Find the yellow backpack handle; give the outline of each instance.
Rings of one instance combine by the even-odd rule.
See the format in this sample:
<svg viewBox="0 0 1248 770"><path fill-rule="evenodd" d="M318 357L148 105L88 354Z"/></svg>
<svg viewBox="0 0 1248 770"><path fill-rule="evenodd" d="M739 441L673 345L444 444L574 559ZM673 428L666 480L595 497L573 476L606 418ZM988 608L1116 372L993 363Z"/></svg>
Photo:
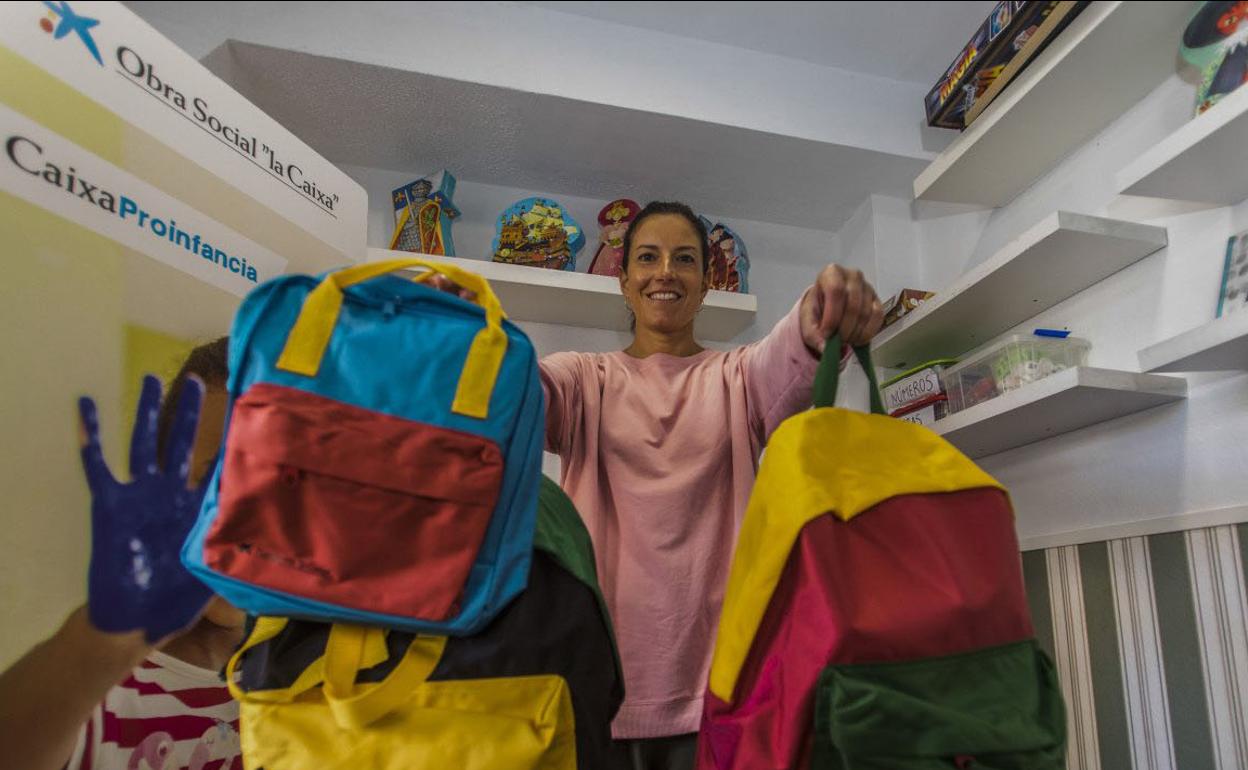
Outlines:
<svg viewBox="0 0 1248 770"><path fill-rule="evenodd" d="M455 283L475 293L475 302L486 311L486 325L474 338L461 374L452 408L454 413L481 419L487 418L489 402L509 342L501 324L505 315L496 296L484 278L455 266L416 258L404 258L349 267L329 274L306 298L277 363L279 369L311 377L316 376L341 309L342 289L401 269L420 267L446 277Z"/></svg>
<svg viewBox="0 0 1248 770"><path fill-rule="evenodd" d="M319 685L324 680L325 656L320 656L306 667L292 684L285 688L245 691L236 683L236 671L245 653L258 645L277 637L288 624L287 618L260 616L256 620L253 630L245 642L231 657L226 668L226 683L233 698L240 702L259 704L284 704L292 702L301 695ZM383 640L380 647L370 647L365 653L364 667L370 667L383 661L389 656Z"/></svg>
<svg viewBox="0 0 1248 770"><path fill-rule="evenodd" d="M372 723L401 707L434 671L447 642L446 637L416 635L401 660L382 682L357 689L355 683L357 672L370 665L366 650L379 642L384 646L384 630L377 628L335 623L331 629L324 659L325 684L322 691L338 725L345 729L359 729Z"/></svg>
<svg viewBox="0 0 1248 770"><path fill-rule="evenodd" d="M323 696L339 726L345 729L359 729L398 709L431 674L439 661L447 642L446 637L416 636L400 662L381 683L364 685L357 689L355 679L359 671L383 663L389 656L384 629L346 624L332 624L324 654L309 664L289 687L271 690L243 691L236 681L236 672L243 656L250 649L277 636L288 625L285 618L261 616L250 635L226 666L226 682L232 697L241 702L256 704L288 704L319 685Z"/></svg>
<svg viewBox="0 0 1248 770"><path fill-rule="evenodd" d="M244 692L236 683L236 672L243 656L250 649L277 636L287 624L287 619L261 616L257 620L250 635L228 661L225 671L225 678L229 691L234 699L241 702L283 703L292 701L297 694L292 692L293 688L252 693Z"/></svg>

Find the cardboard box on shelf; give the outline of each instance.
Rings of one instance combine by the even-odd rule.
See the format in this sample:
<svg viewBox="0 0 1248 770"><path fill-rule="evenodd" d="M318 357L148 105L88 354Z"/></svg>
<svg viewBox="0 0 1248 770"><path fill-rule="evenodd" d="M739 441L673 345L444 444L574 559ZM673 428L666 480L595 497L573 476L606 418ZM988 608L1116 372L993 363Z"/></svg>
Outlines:
<svg viewBox="0 0 1248 770"><path fill-rule="evenodd" d="M883 308L884 318L883 328L886 328L899 320L907 314L915 309L924 301L933 297L935 293L916 289L904 289L885 301Z"/></svg>
<svg viewBox="0 0 1248 770"><path fill-rule="evenodd" d="M1021 29L1007 49L1013 53L1007 60L994 66L987 66L981 73L974 93L965 109L964 124L969 127L979 116L1009 85L1088 4L1088 0L1064 0L1056 3L1045 3L1039 18L1033 20L1032 25Z"/></svg>
<svg viewBox="0 0 1248 770"><path fill-rule="evenodd" d="M924 99L928 125L963 130L969 123L968 110L972 109L977 100L986 99L989 103L1028 62L1036 56L1087 3L1083 2L1062 3L1057 0L1001 0L979 27L958 56ZM1070 5L1029 50L1027 44L1038 35L1045 21L1062 5ZM1028 58L1011 70L1011 65L1028 49ZM990 96L988 91L1003 78L1000 88Z"/></svg>

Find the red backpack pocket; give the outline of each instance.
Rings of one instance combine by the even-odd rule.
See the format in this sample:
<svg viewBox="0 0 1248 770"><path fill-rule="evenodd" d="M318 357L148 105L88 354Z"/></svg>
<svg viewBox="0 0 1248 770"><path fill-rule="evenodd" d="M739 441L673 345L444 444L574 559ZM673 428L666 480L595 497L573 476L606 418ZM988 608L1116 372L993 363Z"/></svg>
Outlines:
<svg viewBox="0 0 1248 770"><path fill-rule="evenodd" d="M222 574L259 586L337 605L431 621L441 621L458 613L458 600L489 523L503 479L503 456L498 446L484 438L371 411L294 388L259 382L237 399L233 407L222 472L219 512L205 540L205 563Z"/></svg>

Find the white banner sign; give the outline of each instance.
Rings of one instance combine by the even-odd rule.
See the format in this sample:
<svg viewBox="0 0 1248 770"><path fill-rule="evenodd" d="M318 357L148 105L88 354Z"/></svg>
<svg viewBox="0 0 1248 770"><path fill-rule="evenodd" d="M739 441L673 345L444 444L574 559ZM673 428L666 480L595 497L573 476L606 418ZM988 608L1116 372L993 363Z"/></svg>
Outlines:
<svg viewBox="0 0 1248 770"><path fill-rule="evenodd" d="M0 105L0 148L0 189L77 223L119 243L238 296L285 271L286 260L143 181L75 145L7 107Z"/></svg>
<svg viewBox="0 0 1248 770"><path fill-rule="evenodd" d="M367 195L359 185L118 2L8 2L0 6L0 43L152 136L326 244L351 262L363 260L367 236ZM228 5L222 4L221 13L229 13Z"/></svg>

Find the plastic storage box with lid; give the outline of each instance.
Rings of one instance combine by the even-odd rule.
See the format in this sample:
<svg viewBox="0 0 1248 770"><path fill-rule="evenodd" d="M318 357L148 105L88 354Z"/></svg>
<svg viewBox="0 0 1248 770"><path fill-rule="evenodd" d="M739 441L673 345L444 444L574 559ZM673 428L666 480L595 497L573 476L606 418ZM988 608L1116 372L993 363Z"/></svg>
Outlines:
<svg viewBox="0 0 1248 770"><path fill-rule="evenodd" d="M1061 339L1018 334L1014 334L990 343L965 356L960 364L949 368L941 373L942 384L948 397L948 413L953 414L1068 368L1085 365L1091 345L1088 341L1076 338Z"/></svg>

